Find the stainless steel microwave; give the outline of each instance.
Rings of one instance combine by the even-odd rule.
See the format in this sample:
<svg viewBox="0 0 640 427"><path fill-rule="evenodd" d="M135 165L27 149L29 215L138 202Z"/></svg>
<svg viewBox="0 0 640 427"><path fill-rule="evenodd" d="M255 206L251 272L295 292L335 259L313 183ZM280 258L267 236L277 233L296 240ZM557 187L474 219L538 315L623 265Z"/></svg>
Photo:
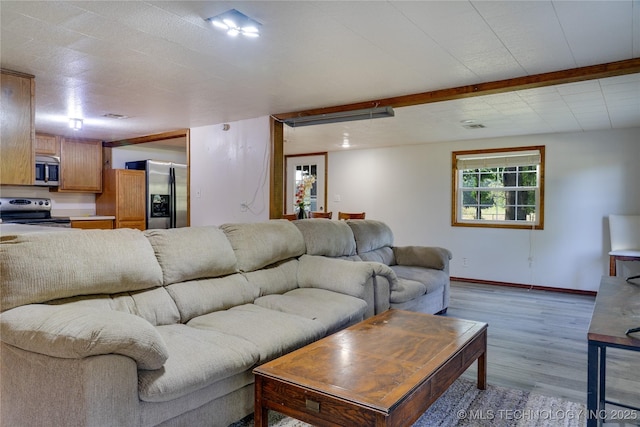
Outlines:
<svg viewBox="0 0 640 427"><path fill-rule="evenodd" d="M36 155L35 160L35 180L34 185L49 186L58 186L60 179L60 161L59 157L51 156Z"/></svg>

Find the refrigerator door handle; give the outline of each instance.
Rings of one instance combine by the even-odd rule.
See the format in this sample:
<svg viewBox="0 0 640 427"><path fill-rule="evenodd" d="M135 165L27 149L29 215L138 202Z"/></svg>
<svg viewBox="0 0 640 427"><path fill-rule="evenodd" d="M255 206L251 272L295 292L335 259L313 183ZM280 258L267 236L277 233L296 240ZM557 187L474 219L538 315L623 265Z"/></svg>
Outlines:
<svg viewBox="0 0 640 427"><path fill-rule="evenodd" d="M171 199L170 206L170 228L176 228L176 202L175 179L175 170L172 166L169 171L170 179L170 201Z"/></svg>

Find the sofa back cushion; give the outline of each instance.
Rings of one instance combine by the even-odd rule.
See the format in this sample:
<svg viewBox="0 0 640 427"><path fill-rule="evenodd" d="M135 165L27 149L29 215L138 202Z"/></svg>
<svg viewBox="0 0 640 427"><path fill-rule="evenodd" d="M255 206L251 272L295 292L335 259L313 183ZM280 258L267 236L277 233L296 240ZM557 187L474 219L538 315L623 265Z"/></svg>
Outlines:
<svg viewBox="0 0 640 427"><path fill-rule="evenodd" d="M152 245L163 273L163 284L168 285L179 282L196 279L217 277L231 274L236 272L236 259L231 245L222 231L215 226L204 226L202 227L189 227L169 229L158 229L146 230L144 233Z"/></svg>
<svg viewBox="0 0 640 427"><path fill-rule="evenodd" d="M229 240L236 256L238 269L242 272L250 272L284 260L301 256L305 251L305 246L302 234L294 224L287 220L272 220L267 222L253 223L224 224L220 227L224 232Z"/></svg>
<svg viewBox="0 0 640 427"><path fill-rule="evenodd" d="M359 256L362 261L375 262L381 263L390 266L396 265L396 258L395 260L393 249L390 247L386 246L371 251L360 254Z"/></svg>
<svg viewBox="0 0 640 427"><path fill-rule="evenodd" d="M252 272L246 273L245 276L249 283L258 290L259 296L274 294L282 294L294 289L298 288L298 269L299 261L296 259L289 259Z"/></svg>
<svg viewBox="0 0 640 427"><path fill-rule="evenodd" d="M351 229L355 238L357 254L360 255L381 248L393 246L393 234L390 228L383 222L374 220L347 220L347 224Z"/></svg>
<svg viewBox="0 0 640 427"><path fill-rule="evenodd" d="M165 287L178 308L181 323L185 323L195 317L220 310L225 310L235 306L253 302L258 297L259 291L255 286L251 285L243 275L237 273L225 277L195 280L177 283Z"/></svg>
<svg viewBox="0 0 640 427"><path fill-rule="evenodd" d="M0 310L4 311L25 304L46 302L51 300L79 295L108 294L152 288L162 285L162 271L157 261L152 247L141 231L130 229L117 229L115 230L75 230L53 233L33 233L9 237L5 237L0 245Z"/></svg>
<svg viewBox="0 0 640 427"><path fill-rule="evenodd" d="M335 221L320 218L316 219L307 219L294 222L303 235L306 247L306 254L311 255L334 257L348 257L356 255L356 241L350 227L343 221Z"/></svg>
<svg viewBox="0 0 640 427"><path fill-rule="evenodd" d="M56 305L63 305L71 307L86 308L96 310L111 310L123 312L135 315L144 319L155 326L174 324L180 322L180 315L177 307L167 290L163 287L158 287L150 289L138 291L107 295L91 295L79 296L51 301L47 304Z"/></svg>

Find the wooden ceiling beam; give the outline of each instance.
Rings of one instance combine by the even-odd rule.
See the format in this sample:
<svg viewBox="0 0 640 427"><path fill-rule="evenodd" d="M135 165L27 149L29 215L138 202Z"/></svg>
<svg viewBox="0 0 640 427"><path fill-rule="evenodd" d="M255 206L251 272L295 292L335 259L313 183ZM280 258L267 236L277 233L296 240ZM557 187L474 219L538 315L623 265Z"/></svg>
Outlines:
<svg viewBox="0 0 640 427"><path fill-rule="evenodd" d="M107 141L103 142L103 147L118 147L151 142L155 142L165 140L183 137L187 137L189 134L189 129L178 129L180 130L171 131L158 134L149 135L133 138L128 139L111 141Z"/></svg>
<svg viewBox="0 0 640 427"><path fill-rule="evenodd" d="M402 107L494 94L542 87L631 74L640 73L640 58L626 60L532 75L508 79L413 94L330 107L313 109L295 112L277 114L272 116L278 120L282 120L290 118L357 110L378 107Z"/></svg>

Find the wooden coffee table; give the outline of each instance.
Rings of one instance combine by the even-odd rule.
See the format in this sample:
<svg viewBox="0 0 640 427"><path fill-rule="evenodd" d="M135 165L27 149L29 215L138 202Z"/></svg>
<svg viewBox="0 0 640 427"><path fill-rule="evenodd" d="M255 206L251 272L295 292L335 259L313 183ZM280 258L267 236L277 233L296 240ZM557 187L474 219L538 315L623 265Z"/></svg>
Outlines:
<svg viewBox="0 0 640 427"><path fill-rule="evenodd" d="M397 310L390 310L263 365L255 369L255 426L268 426L268 410L273 410L317 426L409 426L474 362L478 361L477 385L479 389L486 389L486 348L487 324L478 322Z"/></svg>

